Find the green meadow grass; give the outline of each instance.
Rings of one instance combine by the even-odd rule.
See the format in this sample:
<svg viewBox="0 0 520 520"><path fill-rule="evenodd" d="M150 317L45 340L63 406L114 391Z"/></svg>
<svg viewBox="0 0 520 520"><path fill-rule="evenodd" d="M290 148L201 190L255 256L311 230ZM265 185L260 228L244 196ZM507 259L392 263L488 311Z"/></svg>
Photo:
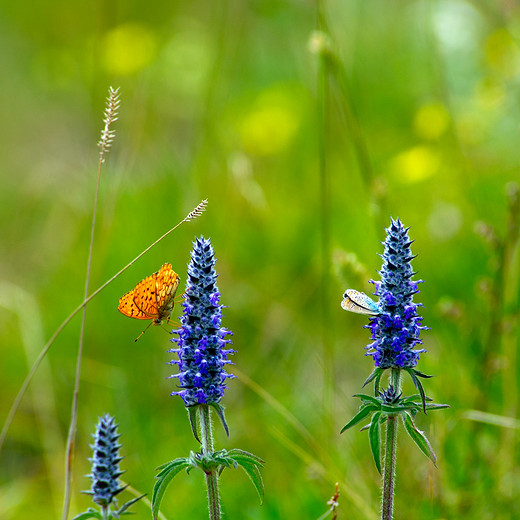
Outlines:
<svg viewBox="0 0 520 520"><path fill-rule="evenodd" d="M339 306L346 287L372 292L368 279L377 279L385 227L397 216L410 228L417 276L425 281L416 300L423 303L425 353L417 368L436 377L425 382L427 394L452 408L416 419L438 455L437 469L402 434L398 452L396 518L501 520L520 517L518 339L519 296L518 195L520 138L518 8L497 2L360 0L339 2L257 0L248 2L137 2L82 4L52 0L44 4L0 4L0 55L4 70L0 92L1 149L0 204L0 362L2 424L34 359L59 325L83 299L100 130L108 85L120 86L122 104L114 127L117 135L102 172L90 287L94 291L207 197L209 207L199 219L182 225L88 303L74 466L72 516L92 505L87 495L91 436L98 417L109 412L120 423L123 478L140 492L151 494L156 466L197 449L181 398L168 396L175 389L168 331L153 326L134 344L144 324L117 313L118 298L168 261L184 280L194 236L209 236L215 249L226 327L233 331L235 374L223 401L231 434L229 440L217 426L216 447L249 450L264 459L265 502L262 506L243 471L225 471L220 482L224 515L231 519L316 519L325 512L336 481L340 488L338 519L375 519L379 516L380 479L370 453L366 432L338 432L357 410L356 394L372 369L372 359L364 356L369 337L364 317L344 312ZM79 314L68 324L48 352L16 414L0 456L0 519L60 519L64 488L65 444L69 424L80 323ZM195 472L175 477L161 506L166 518L208 518L203 477ZM330 35L330 55L315 52L322 40L318 29ZM137 518L152 517L142 502L133 506Z"/></svg>

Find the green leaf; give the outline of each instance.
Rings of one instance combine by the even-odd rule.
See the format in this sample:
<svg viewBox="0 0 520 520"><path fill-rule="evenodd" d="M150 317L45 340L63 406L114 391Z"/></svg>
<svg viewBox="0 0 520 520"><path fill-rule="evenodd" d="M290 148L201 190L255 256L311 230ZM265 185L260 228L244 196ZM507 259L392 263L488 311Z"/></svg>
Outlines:
<svg viewBox="0 0 520 520"><path fill-rule="evenodd" d="M147 495L145 494L142 495L131 500L122 505L120 509L116 512L120 515L124 514L128 514L129 513L125 513L132 505Z"/></svg>
<svg viewBox="0 0 520 520"><path fill-rule="evenodd" d="M264 493L264 489L263 482L259 468L259 466L263 466L263 460L252 454L242 450L234 449L228 453L233 460L244 470L252 482L259 496L261 504L263 503Z"/></svg>
<svg viewBox="0 0 520 520"><path fill-rule="evenodd" d="M370 405L363 405L355 416L341 429L340 434L363 420L374 411L378 410L379 407L377 407Z"/></svg>
<svg viewBox="0 0 520 520"><path fill-rule="evenodd" d="M364 405L366 401L367 401L379 407L381 403L379 399L376 397L366 394L354 394L353 397L359 397L362 401Z"/></svg>
<svg viewBox="0 0 520 520"><path fill-rule="evenodd" d="M214 409L222 424L225 430L227 436L229 439L229 429L227 423L225 419L224 411L224 407L218 403L209 403L209 407L210 406Z"/></svg>
<svg viewBox="0 0 520 520"><path fill-rule="evenodd" d="M253 454L240 449L235 448L227 452L229 456L236 460L242 457L256 463L262 466L265 461L263 460L259 457Z"/></svg>
<svg viewBox="0 0 520 520"><path fill-rule="evenodd" d="M157 481L154 486L152 497L152 511L154 519L156 519L158 514L161 502L167 487L176 474L180 472L182 469L191 465L187 459L176 459L166 465L156 477Z"/></svg>
<svg viewBox="0 0 520 520"><path fill-rule="evenodd" d="M382 371L383 370L379 368L375 368L373 371L365 381L362 386L362 388L363 388L378 376Z"/></svg>
<svg viewBox="0 0 520 520"><path fill-rule="evenodd" d="M379 395L379 389L380 381L384 372L384 369L379 368L375 368L374 370L366 380L363 385L362 387L364 387L369 383L374 380L374 391L375 395Z"/></svg>
<svg viewBox="0 0 520 520"><path fill-rule="evenodd" d="M191 461L189 459L185 458L178 458L171 461L160 466L155 470L160 472L155 476L156 479L160 479L165 474L169 472L171 468L178 465L179 464L183 463L186 465L191 465Z"/></svg>
<svg viewBox="0 0 520 520"><path fill-rule="evenodd" d="M417 428L410 414L406 413L401 415L405 429L409 435L418 447L433 463L436 467L436 457L433 451L429 442L424 433Z"/></svg>
<svg viewBox="0 0 520 520"><path fill-rule="evenodd" d="M380 383L384 370L380 369L382 370L377 374L377 376L374 381L374 393L375 395L379 395L380 391Z"/></svg>
<svg viewBox="0 0 520 520"><path fill-rule="evenodd" d="M450 405L445 404L427 403L426 406L426 408L430 410L434 410L441 409L450 408Z"/></svg>
<svg viewBox="0 0 520 520"><path fill-rule="evenodd" d="M422 372L416 369L413 369L415 373L418 377L425 378L431 378L435 376L425 374Z"/></svg>
<svg viewBox="0 0 520 520"><path fill-rule="evenodd" d="M426 414L426 398L424 390L422 384L416 375L416 370L412 368L406 368L405 370L408 372L412 379L416 388L419 392L421 397L423 408L424 413ZM424 376L419 376L422 377Z"/></svg>
<svg viewBox="0 0 520 520"><path fill-rule="evenodd" d="M201 442L198 435L197 426L197 416L198 406L200 405L197 405L193 406L187 407L191 429L194 436L197 441L201 444Z"/></svg>
<svg viewBox="0 0 520 520"><path fill-rule="evenodd" d="M377 469L381 475L381 423L380 419L381 415L381 412L376 412L372 417L372 418L368 433L370 446Z"/></svg>
<svg viewBox="0 0 520 520"><path fill-rule="evenodd" d="M95 518L99 520L102 520L102 514L98 511L94 509L90 508L86 511L87 512L81 513L73 518L73 520L86 520L91 518Z"/></svg>
<svg viewBox="0 0 520 520"><path fill-rule="evenodd" d="M415 394L410 396L402 398L402 402L405 403L416 401L418 399L422 399L420 394ZM432 400L432 399L426 396L425 398L427 402L431 402Z"/></svg>

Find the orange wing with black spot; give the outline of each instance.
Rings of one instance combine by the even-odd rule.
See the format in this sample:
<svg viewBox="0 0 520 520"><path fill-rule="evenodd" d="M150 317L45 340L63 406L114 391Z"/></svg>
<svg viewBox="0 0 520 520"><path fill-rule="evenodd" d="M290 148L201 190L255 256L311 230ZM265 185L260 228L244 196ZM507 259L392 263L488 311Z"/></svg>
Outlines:
<svg viewBox="0 0 520 520"><path fill-rule="evenodd" d="M170 263L163 265L159 271L147 277L137 284L135 288L120 298L119 303L118 310L125 315L131 318L145 320L152 319L154 325L159 325L164 321L170 318L174 305L174 299L180 280L179 276L172 268Z"/></svg>

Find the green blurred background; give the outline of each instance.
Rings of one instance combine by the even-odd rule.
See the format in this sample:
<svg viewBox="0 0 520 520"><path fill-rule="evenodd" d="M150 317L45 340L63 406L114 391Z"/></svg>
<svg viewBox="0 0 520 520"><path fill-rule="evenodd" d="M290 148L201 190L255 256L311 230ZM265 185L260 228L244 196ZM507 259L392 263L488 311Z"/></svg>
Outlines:
<svg viewBox="0 0 520 520"><path fill-rule="evenodd" d="M378 518L380 480L370 455L366 433L338 432L357 410L356 394L373 367L363 348L369 340L365 317L345 313L339 305L346 287L372 292L367 280L379 277L381 241L392 216L401 218L410 229L418 277L425 281L416 300L423 303L426 349L418 368L437 377L425 382L428 395L452 408L417 418L438 456L437 469L404 436L400 436L396 518L497 519L520 518L520 482L518 438L518 324L519 310L518 201L520 122L520 10L516 2L358 0L321 2L280 0L161 2L0 2L0 154L0 273L1 417L3 422L33 360L60 323L82 302L102 117L108 86L121 87L122 102L116 138L102 174L91 283L93 291L207 197L210 203L203 217L182 226L104 290L88 305L71 514L83 512L92 502L78 491L88 489L90 442L98 415L115 414L122 434L124 480L150 495L156 466L197 449L181 399L172 397L169 333L153 327L135 344L143 324L117 313L118 298L167 261L184 278L192 240L199 235L211 237L216 253L222 302L227 305L224 325L234 331L235 367L244 376L231 381L224 400L231 436L216 428L217 448L240 447L264 458L265 503L261 506L244 473L226 470L221 480L223 511L229 519L315 519L325 512L336 481L341 489L339 519ZM65 440L69 422L80 321L77 315L52 346L14 420L0 458L0 518L61 518ZM195 472L176 476L161 507L167 518L208 518L203 477ZM133 507L137 518L150 518L150 511L141 502Z"/></svg>

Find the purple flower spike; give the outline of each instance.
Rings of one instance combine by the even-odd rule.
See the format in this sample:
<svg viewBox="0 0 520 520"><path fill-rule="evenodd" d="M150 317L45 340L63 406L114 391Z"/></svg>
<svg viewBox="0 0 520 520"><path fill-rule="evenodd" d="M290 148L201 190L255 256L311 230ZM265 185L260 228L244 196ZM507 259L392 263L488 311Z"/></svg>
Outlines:
<svg viewBox="0 0 520 520"><path fill-rule="evenodd" d="M215 260L210 240L200 237L193 244L188 272L183 314L181 318L181 328L172 332L178 335L179 339L172 339L180 347L169 351L178 354L180 361L172 361L171 364L178 364L179 372L173 377L178 377L180 389L170 395L180 395L187 407L203 404L218 404L224 395L226 379L236 377L225 372L224 366L231 363L226 357L234 352L232 349L223 349L231 340L225 339L231 332L221 326L223 304L220 306L220 294L216 285L217 275L214 268Z"/></svg>
<svg viewBox="0 0 520 520"><path fill-rule="evenodd" d="M426 350L413 348L422 342L419 338L420 331L429 328L421 325L422 317L417 315L417 307L421 304L413 303L413 296L419 292L417 286L422 280L410 280L415 275L410 264L414 257L411 252L410 246L412 242L408 236L408 231L399 220L392 220L384 243L383 264L380 273L381 281L370 281L376 286L376 293L379 297L379 304L380 314L370 319L371 323L367 326L371 331L371 337L373 341L369 346L367 354L372 356L376 366L383 369L395 367L402 368L411 368L416 366L419 358L419 354Z"/></svg>

